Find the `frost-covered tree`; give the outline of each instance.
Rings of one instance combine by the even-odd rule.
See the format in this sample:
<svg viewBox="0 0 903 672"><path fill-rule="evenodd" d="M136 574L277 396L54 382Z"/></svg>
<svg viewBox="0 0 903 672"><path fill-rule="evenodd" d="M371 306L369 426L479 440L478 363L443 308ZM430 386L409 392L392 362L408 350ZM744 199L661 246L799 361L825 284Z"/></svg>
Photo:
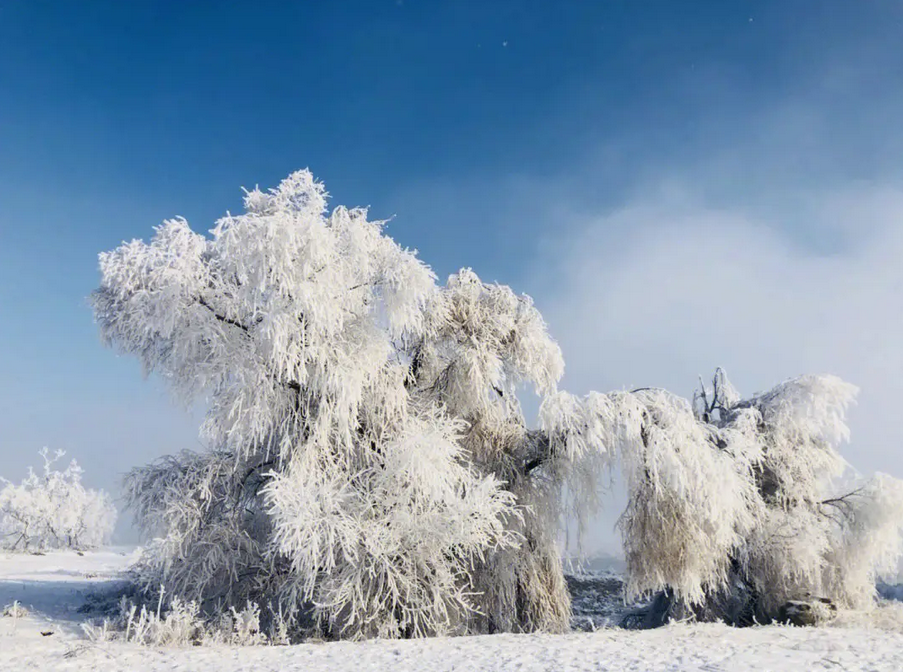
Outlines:
<svg viewBox="0 0 903 672"><path fill-rule="evenodd" d="M146 587L173 598L197 601L206 613L254 601L299 628L312 617L333 636L395 636L566 627L570 609L555 540L559 466L544 435L527 430L515 393L518 385L533 384L539 393L552 393L564 367L560 352L530 300L504 287L484 284L471 270L462 270L441 287L427 266L382 233L382 222L368 221L365 209L326 208L326 192L307 170L293 174L272 191L246 191L243 214L219 219L209 238L196 233L181 219L164 222L150 242L133 241L100 256L102 282L91 299L103 339L164 378L185 401L204 400L208 408L203 430L211 449L201 453L183 453L135 470L127 479L126 495L142 528L154 537L138 571Z"/></svg>
<svg viewBox="0 0 903 672"><path fill-rule="evenodd" d="M85 488L81 482L82 469L74 459L64 470L56 470L53 465L65 454L58 450L52 457L44 447L39 453L44 463L42 471L38 473L31 469L21 483L15 484L0 477L0 542L0 547L8 550L87 549L97 547L109 542L117 516L116 509L104 491Z"/></svg>
<svg viewBox="0 0 903 672"><path fill-rule="evenodd" d="M620 522L628 567L627 591L631 596L656 594L646 625L681 616L743 624L773 620L788 601L821 598L844 608L865 608L874 603L876 576L895 571L903 548L903 483L882 474L852 489L840 490L839 478L850 468L837 449L849 435L844 415L858 390L834 376L805 376L786 381L766 393L743 401L719 369L710 388L701 387L691 403L662 390L649 389L576 399L562 392L547 400L543 415L544 425L583 451L599 445L617 456L630 496ZM558 409L567 404L576 410L564 415Z"/></svg>

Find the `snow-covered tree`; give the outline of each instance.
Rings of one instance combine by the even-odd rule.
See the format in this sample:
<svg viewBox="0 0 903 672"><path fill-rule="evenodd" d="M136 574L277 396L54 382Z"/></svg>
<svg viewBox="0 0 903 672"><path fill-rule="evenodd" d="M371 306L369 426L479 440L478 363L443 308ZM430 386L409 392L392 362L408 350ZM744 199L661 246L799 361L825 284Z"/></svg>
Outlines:
<svg viewBox="0 0 903 672"><path fill-rule="evenodd" d="M211 448L205 453L184 453L136 470L127 478L126 493L140 525L155 538L138 572L148 588L174 598L198 601L206 611L258 602L298 628L311 616L334 636L388 636L567 627L569 602L556 545L554 461L542 436L527 431L515 392L519 384L532 383L539 393L553 392L563 368L561 353L529 299L505 287L483 284L471 270L463 270L440 287L429 268L382 233L382 222L368 221L366 210L338 207L327 213L325 189L306 170L293 174L272 191L246 191L243 214L220 219L208 238L192 231L183 219L165 221L149 244L136 240L100 256L102 283L91 299L104 341L140 359L146 372L159 373L185 401L206 400L208 411L203 430Z"/></svg>
<svg viewBox="0 0 903 672"><path fill-rule="evenodd" d="M108 543L117 517L116 509L104 491L86 489L81 482L82 470L74 459L63 471L54 469L54 464L65 454L59 450L51 457L45 447L39 453L44 463L42 472L38 473L30 469L25 479L17 485L0 477L0 547L11 550L88 549Z"/></svg>
<svg viewBox="0 0 903 672"><path fill-rule="evenodd" d="M719 368L710 387L700 389L691 403L662 390L649 389L576 399L564 393L548 398L543 413L544 426L583 452L599 445L617 456L630 496L620 522L628 567L627 591L631 596L656 594L647 625L675 616L725 620L739 625L779 618L781 607L792 600L824 599L839 607L865 608L874 603L876 577L883 572L894 572L903 549L903 483L882 474L852 489L840 490L840 477L851 470L837 449L849 435L844 415L858 390L834 376L804 376L786 381L766 393L743 401ZM556 410L567 403L577 410L578 423Z"/></svg>

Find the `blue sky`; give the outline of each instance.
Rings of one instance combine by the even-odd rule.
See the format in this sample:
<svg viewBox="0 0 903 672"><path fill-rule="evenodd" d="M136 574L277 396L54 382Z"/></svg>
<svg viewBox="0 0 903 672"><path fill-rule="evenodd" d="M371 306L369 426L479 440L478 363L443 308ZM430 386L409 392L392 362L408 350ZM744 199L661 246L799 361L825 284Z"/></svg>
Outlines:
<svg viewBox="0 0 903 672"><path fill-rule="evenodd" d="M858 428L867 436L851 455L858 467L899 472L901 431L873 428L887 398L900 391L901 284L892 255L900 226L903 89L903 5L892 1L666 2L461 2L373 0L366 2L232 3L192 2L0 3L0 381L0 474L18 477L42 445L66 449L86 466L88 481L113 489L122 471L163 453L197 445L195 419L172 407L159 383L142 382L138 365L101 348L85 298L97 283L96 254L132 237L147 237L162 219L183 214L197 231L210 229L216 217L240 207L240 186L272 186L292 170L309 166L341 204L370 206L375 217L393 217L388 233L413 248L443 277L462 266L536 296L564 350L570 368L564 383L579 392L641 383L666 385L689 395L697 374L725 364L748 393L813 367L843 373L865 388ZM702 267L715 275L704 292L669 295ZM760 306L758 321L720 306ZM708 311L718 323L715 344L699 318ZM736 263L709 264L700 249Z"/></svg>

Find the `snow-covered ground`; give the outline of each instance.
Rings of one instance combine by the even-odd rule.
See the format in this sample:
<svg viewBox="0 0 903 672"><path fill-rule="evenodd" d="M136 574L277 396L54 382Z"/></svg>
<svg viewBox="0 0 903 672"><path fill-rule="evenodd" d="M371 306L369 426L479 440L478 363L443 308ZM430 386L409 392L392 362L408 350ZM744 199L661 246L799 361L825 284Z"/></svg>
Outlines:
<svg viewBox="0 0 903 672"><path fill-rule="evenodd" d="M879 629L769 627L734 629L719 625L676 625L642 633L609 628L567 635L504 635L407 641L374 641L358 643L314 643L285 647L235 647L221 646L154 649L118 642L92 643L85 638L79 625L87 616L80 610L93 593L115 588L121 572L134 558L129 552L112 550L81 555L65 551L41 556L0 554L0 609L16 601L29 610L27 616L0 616L0 670L85 670L90 672L180 670L219 672L303 670L307 671L380 670L404 671L519 670L523 672L583 670L705 672L852 670L886 672L903 670L903 633Z"/></svg>

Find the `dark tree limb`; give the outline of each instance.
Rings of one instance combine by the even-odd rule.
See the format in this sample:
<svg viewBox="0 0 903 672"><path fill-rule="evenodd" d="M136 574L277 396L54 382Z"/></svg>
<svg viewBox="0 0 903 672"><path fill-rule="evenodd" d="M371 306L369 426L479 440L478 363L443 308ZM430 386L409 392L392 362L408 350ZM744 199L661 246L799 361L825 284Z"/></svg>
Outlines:
<svg viewBox="0 0 903 672"><path fill-rule="evenodd" d="M208 309L212 314L214 318L224 323L237 327L246 333L250 333L250 328L239 321L224 316L220 314L202 297L198 297L197 300L198 304Z"/></svg>
<svg viewBox="0 0 903 672"><path fill-rule="evenodd" d="M208 309L214 318L225 324L239 328L246 334L250 336L250 328L240 321L226 317L217 312L203 297L197 297L197 304ZM300 392L301 388L300 383L290 380L288 381L275 381L279 384L283 385L289 389L296 392ZM262 320L258 319L258 323Z"/></svg>
<svg viewBox="0 0 903 672"><path fill-rule="evenodd" d="M545 432L538 430L527 431L527 435L523 445L525 449L519 459L523 462L522 473L526 476L530 476L532 472L536 470L553 457L550 440L548 436Z"/></svg>

